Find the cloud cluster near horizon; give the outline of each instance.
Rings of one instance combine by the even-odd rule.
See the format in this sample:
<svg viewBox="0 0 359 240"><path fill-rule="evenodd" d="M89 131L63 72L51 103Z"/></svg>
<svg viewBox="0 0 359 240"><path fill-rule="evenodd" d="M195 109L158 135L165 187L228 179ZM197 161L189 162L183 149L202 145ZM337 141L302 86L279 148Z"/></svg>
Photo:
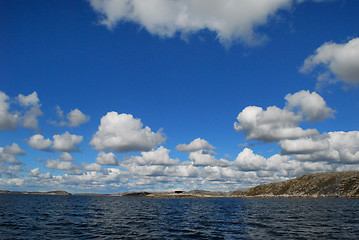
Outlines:
<svg viewBox="0 0 359 240"><path fill-rule="evenodd" d="M316 129L303 129L299 127L299 123L303 120L303 116L308 122L321 121L329 117L334 117L335 111L327 106L323 98L315 92L301 91L294 94L289 94L284 98L287 101L285 109L281 109L275 106L269 107L265 110L259 107L252 106L244 109L238 116L234 126L237 131L243 131L246 135L247 139L252 139L267 142L277 142L281 150L281 156L289 156L294 160L304 162L322 162L329 165L332 163L355 164L359 164L359 131L355 131L345 132L341 131L324 133L320 134ZM297 112L293 112L296 108Z"/></svg>
<svg viewBox="0 0 359 240"><path fill-rule="evenodd" d="M121 22L132 22L137 24L152 34L162 37L172 37L178 33L185 38L189 35L204 30L208 30L216 33L217 37L222 44L229 45L233 41L239 40L247 44L252 45L260 44L268 38L265 35L255 31L257 27L264 25L276 14L281 10L287 10L296 3L300 3L304 0L259 0L255 1L249 0L146 0L89 0L92 7L100 16L100 23L112 29ZM313 2L320 2L325 0L317 0Z"/></svg>
<svg viewBox="0 0 359 240"><path fill-rule="evenodd" d="M98 130L93 136L89 144L93 149L98 151L96 158L89 162L79 162L70 154L74 152L81 153L79 146L84 137L67 132L53 135L52 140L36 133L26 141L30 148L54 154L59 154L58 158L52 158L42 161L47 172L39 168L29 169L17 158L26 154L16 143L0 148L0 185L11 186L15 185L26 187L36 186L42 188L60 187L82 189L110 187L115 189L119 187L131 190L156 190L205 188L214 190L219 188L228 190L252 186L261 183L283 180L307 173L325 171L343 171L359 167L359 131L319 133L317 129L304 129L299 126L301 122L312 123L334 117L335 112L318 93L303 90L292 94L286 94L284 107L271 106L266 109L255 106L246 107L240 112L234 125L235 130L245 133L247 139L268 142L276 142L282 153L267 157L254 153L252 149L246 147L232 160L216 157L215 147L203 138L197 138L190 142L177 145L176 150L189 154L187 159L171 158L171 151L162 145L166 139L162 131L153 132L148 126L144 126L141 119L136 119L130 114L111 112L102 117ZM119 159L115 153L129 153L132 155ZM30 105L39 102L29 99L23 101Z"/></svg>

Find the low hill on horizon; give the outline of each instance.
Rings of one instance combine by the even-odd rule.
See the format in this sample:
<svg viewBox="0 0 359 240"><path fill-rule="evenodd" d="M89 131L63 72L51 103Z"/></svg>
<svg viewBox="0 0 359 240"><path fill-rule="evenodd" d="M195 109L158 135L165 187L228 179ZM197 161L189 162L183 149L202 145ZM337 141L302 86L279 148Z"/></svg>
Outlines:
<svg viewBox="0 0 359 240"><path fill-rule="evenodd" d="M232 192L232 197L334 197L355 198L359 198L359 171L352 171L348 172L331 172L310 174L306 174L300 177L281 182L258 185L258 186L245 190L240 190Z"/></svg>
<svg viewBox="0 0 359 240"><path fill-rule="evenodd" d="M29 194L52 195L73 195L96 196L139 197L164 198L189 198L212 197L258 197L262 198L279 197L310 197L314 198L318 197L339 198L359 198L359 171L351 171L349 172L331 172L308 174L292 179L286 181L259 185L246 190L238 190L230 192L225 192L217 191L215 192L203 190L179 191L171 192L131 192L108 194L86 193L78 193L72 194L62 190L44 192L22 191L16 191L0 190L0 194Z"/></svg>

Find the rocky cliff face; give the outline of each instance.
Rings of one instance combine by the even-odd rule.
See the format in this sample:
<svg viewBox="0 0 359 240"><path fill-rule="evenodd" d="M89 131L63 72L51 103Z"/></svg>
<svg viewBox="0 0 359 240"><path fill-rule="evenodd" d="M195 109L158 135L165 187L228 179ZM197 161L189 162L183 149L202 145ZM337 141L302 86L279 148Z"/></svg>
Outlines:
<svg viewBox="0 0 359 240"><path fill-rule="evenodd" d="M359 197L359 171L353 171L351 172L335 172L311 174L307 174L297 178L283 182L266 184L256 186L247 190L237 191L232 192L232 196L243 197L349 197L347 198L355 197L355 198Z"/></svg>

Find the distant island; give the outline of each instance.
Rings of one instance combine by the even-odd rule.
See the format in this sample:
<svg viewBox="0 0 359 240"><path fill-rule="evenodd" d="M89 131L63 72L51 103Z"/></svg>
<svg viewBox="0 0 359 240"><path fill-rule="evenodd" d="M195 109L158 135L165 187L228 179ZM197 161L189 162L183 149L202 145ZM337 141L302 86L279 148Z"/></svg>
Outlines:
<svg viewBox="0 0 359 240"><path fill-rule="evenodd" d="M40 192L30 191L16 191L0 190L0 194L25 194L42 195L73 195L69 193L68 192L59 190L57 191Z"/></svg>
<svg viewBox="0 0 359 240"><path fill-rule="evenodd" d="M310 174L306 174L300 177L285 181L276 183L262 184L247 190L239 190L231 192L215 192L203 190L164 192L130 192L110 194L80 193L72 194L62 190L45 192L19 191L14 191L0 190L0 194L26 194L49 195L61 195L65 196L74 195L101 196L134 197L159 198L190 198L213 197L226 197L259 198L292 198L296 197L303 198L359 198L359 171L351 171L349 172L333 172Z"/></svg>

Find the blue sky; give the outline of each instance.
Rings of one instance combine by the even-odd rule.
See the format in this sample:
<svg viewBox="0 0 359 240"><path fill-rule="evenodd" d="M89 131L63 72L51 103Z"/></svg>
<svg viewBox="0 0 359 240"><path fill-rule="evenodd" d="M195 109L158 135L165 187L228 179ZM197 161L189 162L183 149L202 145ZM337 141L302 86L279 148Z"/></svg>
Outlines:
<svg viewBox="0 0 359 240"><path fill-rule="evenodd" d="M16 1L0 1L0 135L0 188L15 190L46 190L63 189L72 192L116 192L146 190L159 191L181 189L235 190L263 183L283 180L311 172L359 170L358 95L359 70L358 2L354 0L341 1L281 0L254 1L213 0L209 1L173 0L45 1Z"/></svg>

